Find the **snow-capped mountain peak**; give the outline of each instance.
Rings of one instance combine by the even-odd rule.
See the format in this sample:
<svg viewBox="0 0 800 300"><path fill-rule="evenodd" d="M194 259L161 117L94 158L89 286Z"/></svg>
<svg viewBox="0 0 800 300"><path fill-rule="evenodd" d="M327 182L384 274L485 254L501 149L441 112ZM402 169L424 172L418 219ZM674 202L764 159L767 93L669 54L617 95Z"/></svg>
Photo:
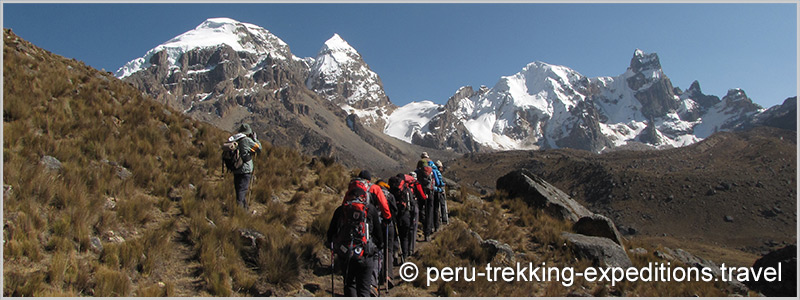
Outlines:
<svg viewBox="0 0 800 300"><path fill-rule="evenodd" d="M252 24L240 22L229 18L208 18L194 29L177 36L150 50L142 57L133 60L127 63L116 72L115 77L124 78L140 70L150 67L153 56L165 50L167 60L171 66L177 67L181 55L192 50L200 48L216 48L224 45L230 47L237 52L248 52L263 57L269 55L274 59L286 59L293 56L289 51L287 44L264 28Z"/></svg>
<svg viewBox="0 0 800 300"><path fill-rule="evenodd" d="M640 49L636 49L633 57L631 61L630 68L632 72L637 73L643 72L648 70L657 71L661 71L662 68L657 53L646 53Z"/></svg>
<svg viewBox="0 0 800 300"><path fill-rule="evenodd" d="M380 77L372 71L356 50L338 34L334 35L324 43L311 66L306 82L306 87L338 105L350 113L355 113L369 126L374 126L382 130L389 113L394 109L394 105L390 102L385 94Z"/></svg>
<svg viewBox="0 0 800 300"><path fill-rule="evenodd" d="M635 49L630 65L623 74L612 77L588 78L569 68L537 61L526 65L519 73L501 77L495 86L488 90L478 92L466 87L458 90L441 111L415 103L397 109L398 116L391 115L391 126L387 126L385 133L407 141L411 136L414 143L454 149L465 152L486 148L498 150L517 149L577 148L598 152L628 145L635 147L647 146L657 148L685 146L696 142L718 131L729 130L763 110L752 102L741 89L731 89L721 102L717 97L702 94L699 83L694 81L686 93L676 89L663 71L657 54ZM400 123L399 118L415 121Z"/></svg>
<svg viewBox="0 0 800 300"><path fill-rule="evenodd" d="M345 54L343 55L354 56L360 58L360 56L357 51L342 38L339 34L334 34L331 38L327 40L322 48L319 52L318 56L327 54L340 55Z"/></svg>

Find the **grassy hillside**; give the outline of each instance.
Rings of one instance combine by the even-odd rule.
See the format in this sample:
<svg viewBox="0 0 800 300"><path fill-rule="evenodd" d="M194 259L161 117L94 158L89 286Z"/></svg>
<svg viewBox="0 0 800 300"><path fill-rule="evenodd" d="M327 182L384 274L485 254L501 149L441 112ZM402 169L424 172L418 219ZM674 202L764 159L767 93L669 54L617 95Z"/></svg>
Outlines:
<svg viewBox="0 0 800 300"><path fill-rule="evenodd" d="M90 68L80 62L59 57L34 46L4 30L3 180L4 188L4 296L168 296L281 294L294 288L302 269L314 263L313 254L321 248L322 232L348 176L347 171L338 164L301 155L293 150L265 145L263 153L256 157L256 176L250 197L255 215L235 207L231 174L222 175L218 146L229 134L208 125L194 121L147 98L138 91L108 74ZM239 232L246 229L260 232L268 242L253 255L253 261L245 261L240 252L247 250ZM47 155L61 162L61 167L52 170L40 162Z"/></svg>

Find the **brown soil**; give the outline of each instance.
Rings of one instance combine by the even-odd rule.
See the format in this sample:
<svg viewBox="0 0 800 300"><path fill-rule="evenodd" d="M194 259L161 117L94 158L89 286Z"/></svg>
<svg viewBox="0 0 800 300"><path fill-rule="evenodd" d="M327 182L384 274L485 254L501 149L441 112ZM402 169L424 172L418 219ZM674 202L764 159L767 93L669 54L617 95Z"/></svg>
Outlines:
<svg viewBox="0 0 800 300"><path fill-rule="evenodd" d="M483 192L492 192L498 178L516 168L526 168L558 187L595 212L611 217L620 228L634 228L636 237L653 244L663 244L675 248L693 249L700 253L709 253L707 259L749 265L764 252L788 243L796 243L797 209L797 161L796 132L764 127L733 133L719 133L693 146L657 151L620 151L602 154L566 149L539 151L516 151L480 154L469 154L446 163L448 176Z"/></svg>

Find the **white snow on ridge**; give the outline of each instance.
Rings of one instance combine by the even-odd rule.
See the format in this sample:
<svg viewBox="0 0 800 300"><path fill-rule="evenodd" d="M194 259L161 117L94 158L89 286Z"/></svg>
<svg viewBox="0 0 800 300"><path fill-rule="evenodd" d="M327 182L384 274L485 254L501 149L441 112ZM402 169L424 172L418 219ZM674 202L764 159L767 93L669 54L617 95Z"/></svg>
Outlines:
<svg viewBox="0 0 800 300"><path fill-rule="evenodd" d="M384 132L388 135L397 138L406 142L411 143L413 134L418 131L422 134L429 132L427 126L431 119L443 112L442 105L437 104L427 100L419 102L412 102L398 108L388 117Z"/></svg>
<svg viewBox="0 0 800 300"><path fill-rule="evenodd" d="M177 59L184 53L197 48L217 47L221 45L226 45L238 52L248 52L265 56L270 53L273 58L286 59L284 49L288 49L288 45L265 29L252 24L239 22L229 18L209 18L194 29L177 36L150 50L142 57L133 60L127 63L116 72L115 77L124 78L138 71L149 67L152 56L161 51L166 51L169 63L172 67L177 67Z"/></svg>

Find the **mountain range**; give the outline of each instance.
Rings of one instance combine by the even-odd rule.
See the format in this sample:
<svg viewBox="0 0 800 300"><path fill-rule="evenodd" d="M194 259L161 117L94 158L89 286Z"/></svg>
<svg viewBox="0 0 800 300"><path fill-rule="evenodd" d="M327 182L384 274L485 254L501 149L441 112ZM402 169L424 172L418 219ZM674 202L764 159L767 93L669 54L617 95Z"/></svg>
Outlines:
<svg viewBox="0 0 800 300"><path fill-rule="evenodd" d="M516 74L501 77L493 87L461 87L443 106L430 101L412 102L398 108L386 95L379 75L370 69L359 53L337 33L324 43L316 57L301 58L292 54L287 44L264 28L226 18L211 18L193 29L158 46L120 68L115 75L176 109L225 129L232 129L241 122L250 122L273 143L298 147L311 154L337 157L346 164L365 163L388 170L399 169L420 151L436 151L442 157L451 157L453 153L568 148L600 152L624 149L659 149L686 146L697 142L719 131L729 131L761 124L771 124L777 116L790 116L791 103L767 110L756 104L740 89L730 89L723 98L704 94L696 80L686 91L675 87L663 71L657 54L636 49L626 72L614 77L587 77L570 68L537 61L529 64ZM796 97L786 102L796 103Z"/></svg>

